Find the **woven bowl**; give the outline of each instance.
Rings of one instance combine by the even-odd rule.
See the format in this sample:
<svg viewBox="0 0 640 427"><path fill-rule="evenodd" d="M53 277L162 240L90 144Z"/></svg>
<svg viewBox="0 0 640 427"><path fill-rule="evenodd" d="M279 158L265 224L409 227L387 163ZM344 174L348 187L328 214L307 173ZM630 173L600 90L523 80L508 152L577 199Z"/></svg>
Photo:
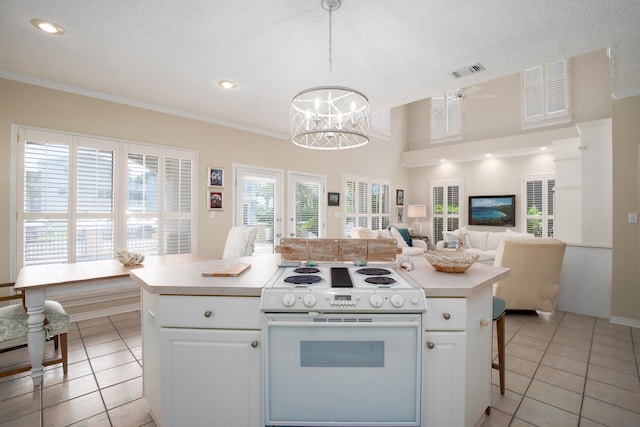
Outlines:
<svg viewBox="0 0 640 427"><path fill-rule="evenodd" d="M463 251L449 250L435 250L426 253L425 256L427 260L437 271L451 273L463 273L475 263L478 259L478 254Z"/></svg>

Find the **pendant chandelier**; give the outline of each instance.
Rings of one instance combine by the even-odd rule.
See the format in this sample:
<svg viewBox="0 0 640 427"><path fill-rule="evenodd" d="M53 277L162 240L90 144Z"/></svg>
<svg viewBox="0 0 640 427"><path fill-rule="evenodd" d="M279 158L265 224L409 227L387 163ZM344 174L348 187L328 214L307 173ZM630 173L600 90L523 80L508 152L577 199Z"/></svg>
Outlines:
<svg viewBox="0 0 640 427"><path fill-rule="evenodd" d="M291 123L292 143L305 148L325 150L335 150L359 147L365 145L369 140L370 121L369 114L369 106L367 97L359 91L345 87L331 85L332 69L332 12L340 7L340 0L322 0L322 7L329 11L329 85L311 88L301 91L292 99L290 113Z"/></svg>

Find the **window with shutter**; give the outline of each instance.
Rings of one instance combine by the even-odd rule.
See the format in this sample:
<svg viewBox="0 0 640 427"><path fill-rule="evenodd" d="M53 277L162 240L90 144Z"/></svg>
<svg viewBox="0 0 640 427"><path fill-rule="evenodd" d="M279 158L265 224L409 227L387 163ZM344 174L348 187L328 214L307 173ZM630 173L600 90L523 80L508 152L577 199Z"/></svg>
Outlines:
<svg viewBox="0 0 640 427"><path fill-rule="evenodd" d="M456 94L460 91L454 90L431 98L431 141L435 143L462 139L462 117L461 98Z"/></svg>
<svg viewBox="0 0 640 427"><path fill-rule="evenodd" d="M193 222L193 172L195 152L174 149L163 170L160 166L168 149L150 145L138 146L120 141L27 128L17 128L18 139L17 162L20 172L16 181L18 214L17 231L18 240L16 262L18 269L24 265L77 262L113 258L116 248L125 247L132 250L140 250L146 255L168 253L184 253L192 251ZM118 153L125 150L126 165L121 165ZM174 229L178 238L171 240L169 234ZM118 197L120 187L124 191L121 204ZM166 192L162 198L161 190L163 184Z"/></svg>
<svg viewBox="0 0 640 427"><path fill-rule="evenodd" d="M437 242L443 239L442 231L452 231L460 228L461 220L461 206L462 180L452 180L450 181L432 181L431 187L432 225L432 241Z"/></svg>
<svg viewBox="0 0 640 427"><path fill-rule="evenodd" d="M179 158L180 153L168 152L165 158L165 203L164 242L165 254L173 254L190 253L192 247L193 197L192 191L193 163L191 159Z"/></svg>
<svg viewBox="0 0 640 427"><path fill-rule="evenodd" d="M523 176L523 217L525 218L526 232L533 234L538 237L553 237L554 232L553 227L555 200L554 195L555 179L553 175L527 175Z"/></svg>
<svg viewBox="0 0 640 427"><path fill-rule="evenodd" d="M354 227L364 227L376 230L387 229L390 224L390 209L389 205L390 195L390 186L388 181L376 178L353 176L344 176L345 210L344 233L345 237L351 237L351 229Z"/></svg>
<svg viewBox="0 0 640 427"><path fill-rule="evenodd" d="M571 118L570 101L570 60L560 60L552 63L531 68L523 71L521 76L522 84L522 124L523 128L537 127L569 122Z"/></svg>
<svg viewBox="0 0 640 427"><path fill-rule="evenodd" d="M372 134L387 140L390 139L391 133L391 124L390 109L371 112L370 116L371 132Z"/></svg>

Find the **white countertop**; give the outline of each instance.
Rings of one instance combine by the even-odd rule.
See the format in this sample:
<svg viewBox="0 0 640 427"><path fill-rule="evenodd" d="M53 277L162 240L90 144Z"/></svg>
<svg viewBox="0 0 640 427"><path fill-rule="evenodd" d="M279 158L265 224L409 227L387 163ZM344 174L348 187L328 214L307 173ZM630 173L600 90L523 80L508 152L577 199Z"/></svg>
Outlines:
<svg viewBox="0 0 640 427"><path fill-rule="evenodd" d="M277 270L280 254L246 257L229 260L215 260L164 266L146 269L132 270L131 277L146 291L157 294L231 296L252 296L259 297L263 287ZM509 269L489 266L477 263L463 273L446 273L438 272L421 255L413 258L415 268L406 274L422 286L427 297L468 297L484 289L508 275ZM251 268L237 277L203 277L202 273L225 264L236 264L245 263L251 264Z"/></svg>

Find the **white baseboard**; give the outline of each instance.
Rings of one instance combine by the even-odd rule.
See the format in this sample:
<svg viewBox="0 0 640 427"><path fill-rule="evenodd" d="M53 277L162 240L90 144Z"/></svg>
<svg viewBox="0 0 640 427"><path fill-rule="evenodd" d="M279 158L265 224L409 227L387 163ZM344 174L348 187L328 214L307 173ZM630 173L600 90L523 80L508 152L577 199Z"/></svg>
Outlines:
<svg viewBox="0 0 640 427"><path fill-rule="evenodd" d="M612 323L636 328L640 328L640 320L632 319L616 316L612 316L609 318L609 322Z"/></svg>
<svg viewBox="0 0 640 427"><path fill-rule="evenodd" d="M76 322L101 317L136 311L141 309L141 303L132 303L134 304L129 304L117 306L112 307L98 310L93 310L84 312L74 313L70 314L70 322Z"/></svg>

